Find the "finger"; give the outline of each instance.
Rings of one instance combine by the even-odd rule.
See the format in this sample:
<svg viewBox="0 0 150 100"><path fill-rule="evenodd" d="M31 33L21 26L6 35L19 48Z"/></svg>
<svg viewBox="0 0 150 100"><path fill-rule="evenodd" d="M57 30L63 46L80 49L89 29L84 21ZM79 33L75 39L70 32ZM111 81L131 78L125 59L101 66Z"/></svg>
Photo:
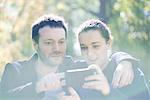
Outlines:
<svg viewBox="0 0 150 100"><path fill-rule="evenodd" d="M129 69L131 70L125 70L127 71L123 73L122 78L120 82L120 87L124 87L131 84L134 78L134 74L133 69Z"/></svg>
<svg viewBox="0 0 150 100"><path fill-rule="evenodd" d="M102 80L102 77L99 75L91 75L87 77L86 76L85 81L98 80Z"/></svg>
<svg viewBox="0 0 150 100"><path fill-rule="evenodd" d="M76 94L76 91L71 87L69 87L68 90L71 95L72 95Z"/></svg>
<svg viewBox="0 0 150 100"><path fill-rule="evenodd" d="M120 87L124 87L131 84L134 78L134 76L133 72L129 73L128 74L128 75L125 81L125 83Z"/></svg>
<svg viewBox="0 0 150 100"><path fill-rule="evenodd" d="M118 87L121 76L121 72L119 71L115 71L113 75L112 85L115 89L116 88Z"/></svg>
<svg viewBox="0 0 150 100"><path fill-rule="evenodd" d="M133 84L132 83L134 79L134 73L133 69L131 75L130 79L129 84Z"/></svg>
<svg viewBox="0 0 150 100"><path fill-rule="evenodd" d="M98 81L90 81L92 82L88 82L84 83L82 87L84 88L91 89L97 89L101 86L103 86L100 84L103 84Z"/></svg>
<svg viewBox="0 0 150 100"><path fill-rule="evenodd" d="M50 80L59 80L59 78L57 74L55 73L51 73L47 75L47 78Z"/></svg>
<svg viewBox="0 0 150 100"><path fill-rule="evenodd" d="M48 74L41 79L46 82L50 82L53 78L53 73L50 73Z"/></svg>
<svg viewBox="0 0 150 100"><path fill-rule="evenodd" d="M93 75L93 77L93 78L91 76L91 79L89 77L89 80L93 80L95 79L96 80L100 80L104 78L105 79L106 78L104 74L98 65L94 64L93 64L89 66L89 69L94 69L92 70L96 71L96 74ZM94 76L95 75L96 75L98 76Z"/></svg>
<svg viewBox="0 0 150 100"><path fill-rule="evenodd" d="M61 83L59 79L58 81L58 77L57 79L53 74L52 76L50 76L45 79L45 84L47 85L45 85L48 91L49 90L56 89L61 87Z"/></svg>
<svg viewBox="0 0 150 100"><path fill-rule="evenodd" d="M61 87L62 86L54 82L51 83L46 83L45 88L46 86L46 90L52 90L57 89Z"/></svg>
<svg viewBox="0 0 150 100"><path fill-rule="evenodd" d="M125 72L122 79L120 80L123 80L119 83L121 84L120 87L124 87L132 83L134 75L133 73L134 73L132 70L131 71ZM124 82L123 83L123 81L124 81Z"/></svg>
<svg viewBox="0 0 150 100"><path fill-rule="evenodd" d="M91 64L89 67L89 69L92 69L96 71L96 73L100 73L99 74L103 73L99 66L95 64Z"/></svg>
<svg viewBox="0 0 150 100"><path fill-rule="evenodd" d="M132 77L130 72L127 77L125 82L122 87L124 87L130 85L130 84Z"/></svg>
<svg viewBox="0 0 150 100"><path fill-rule="evenodd" d="M58 92L58 96L64 96L65 94L65 92L63 91L59 93Z"/></svg>
<svg viewBox="0 0 150 100"><path fill-rule="evenodd" d="M39 81L37 84L37 89L41 91L46 91L46 89L45 85L43 81Z"/></svg>
<svg viewBox="0 0 150 100"><path fill-rule="evenodd" d="M92 82L87 82L82 85L83 88L89 89L100 90L107 86L108 84L107 83L103 81L104 82L96 81L90 81Z"/></svg>
<svg viewBox="0 0 150 100"><path fill-rule="evenodd" d="M67 97L66 99L67 96L66 97L65 92L63 91L60 93L58 93L58 100L67 100Z"/></svg>
<svg viewBox="0 0 150 100"><path fill-rule="evenodd" d="M71 87L68 88L70 89L68 89L71 96L79 97L79 96L75 90Z"/></svg>
<svg viewBox="0 0 150 100"><path fill-rule="evenodd" d="M48 83L51 83L60 84L60 80L59 76L55 73L52 73L48 74L48 75L46 79Z"/></svg>
<svg viewBox="0 0 150 100"><path fill-rule="evenodd" d="M134 77L133 72L132 72L128 74L128 77L123 87L131 84L133 79L133 75Z"/></svg>
<svg viewBox="0 0 150 100"><path fill-rule="evenodd" d="M124 74L123 74L118 85L119 88L127 86L125 85L128 84L130 77L131 76L127 73L126 73Z"/></svg>

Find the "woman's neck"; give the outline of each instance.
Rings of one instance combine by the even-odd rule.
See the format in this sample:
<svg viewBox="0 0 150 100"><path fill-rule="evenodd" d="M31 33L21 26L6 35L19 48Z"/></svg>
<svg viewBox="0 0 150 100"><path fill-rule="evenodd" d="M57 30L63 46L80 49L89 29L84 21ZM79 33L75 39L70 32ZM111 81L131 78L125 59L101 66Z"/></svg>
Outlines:
<svg viewBox="0 0 150 100"><path fill-rule="evenodd" d="M109 60L108 60L103 64L102 65L101 70L103 71L107 66L109 62Z"/></svg>

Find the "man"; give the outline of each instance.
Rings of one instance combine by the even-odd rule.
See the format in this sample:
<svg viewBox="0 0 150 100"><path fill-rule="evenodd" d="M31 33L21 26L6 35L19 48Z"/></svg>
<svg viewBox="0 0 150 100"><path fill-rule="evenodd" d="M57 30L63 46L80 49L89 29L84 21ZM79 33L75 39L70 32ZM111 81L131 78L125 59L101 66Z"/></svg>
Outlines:
<svg viewBox="0 0 150 100"><path fill-rule="evenodd" d="M32 38L34 47L36 51L36 52L29 60L23 61L19 61L9 64L6 65L4 73L2 77L1 85L2 95L5 99L5 97L12 99L12 98L17 99L33 99L35 100L40 99L47 100L48 98L54 100L60 99L60 98L64 100L68 99L75 100L80 100L79 96L78 95L71 86L68 90L70 95L65 95L63 88L62 89L63 85L59 76L58 73L72 68L75 62L69 57L65 55L66 51L67 31L67 27L64 21L61 17L53 15L45 15L41 17L33 24L32 29ZM131 77L127 81L129 82L123 82L126 84L122 84L125 86L130 83L133 79L132 66L128 65L130 66L124 66L123 70L125 70L131 73ZM114 78L114 80L118 79L120 80L124 76L124 72L122 76L122 71L118 75L122 77L116 78ZM119 60L120 64L126 59L132 59L129 57L124 56L124 59ZM120 53L118 57L122 57ZM115 60L118 61L118 59Z"/></svg>

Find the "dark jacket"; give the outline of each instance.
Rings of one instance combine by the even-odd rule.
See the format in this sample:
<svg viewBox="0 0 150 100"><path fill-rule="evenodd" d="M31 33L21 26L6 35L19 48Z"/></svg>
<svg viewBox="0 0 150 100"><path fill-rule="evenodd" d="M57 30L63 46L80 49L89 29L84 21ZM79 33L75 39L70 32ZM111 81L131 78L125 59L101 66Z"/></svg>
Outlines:
<svg viewBox="0 0 150 100"><path fill-rule="evenodd" d="M21 99L30 100L37 100L43 97L43 93L37 94L35 88L36 83L38 79L37 76L37 74L35 68L35 63L37 59L37 54L34 54L29 60L23 61L19 61L12 63L8 63L5 67L5 69L2 78L0 88L1 92L1 96L0 98L3 98L5 100L7 98L9 100L23 100ZM61 64L58 70L61 72L68 69L66 68L69 68L69 64L71 68L73 64L74 63L71 57L67 56L66 56L64 61L63 64Z"/></svg>
<svg viewBox="0 0 150 100"><path fill-rule="evenodd" d="M19 61L12 63L7 64L5 67L5 69L2 78L0 87L1 93L1 98L3 98L2 100L6 100L4 98L7 98L7 100L23 100L21 99L30 100L37 100L42 98L44 93L37 94L35 89L35 85L37 81L37 74L35 70L35 62L37 59L37 54L34 54L29 60L23 61ZM86 63L84 62L74 62L71 57L67 56L66 56L62 64L60 65L58 70L59 72L63 72L69 69L78 68L76 67L80 68L82 65L86 66L82 63ZM123 57L119 55L122 55L122 53L120 53L112 57L116 59L116 62L119 62L125 59L131 59L130 57L126 56L124 56L124 59L122 59ZM125 53L125 55L129 55L127 54ZM117 56L119 57L116 57Z"/></svg>
<svg viewBox="0 0 150 100"><path fill-rule="evenodd" d="M112 60L110 60L107 66L103 71L104 74L108 80L110 87L110 94L106 96L105 96L100 92L95 90L89 89L84 89L81 87L77 87L75 88L81 98L81 100L150 100L150 96L148 86L145 79L144 74L140 68L137 66L139 66L138 62L133 63L134 73L134 79L132 83L132 84L122 88L113 88L111 85L112 80L114 71L115 71L116 67L116 62L115 62ZM123 60L122 56L117 59L121 59Z"/></svg>

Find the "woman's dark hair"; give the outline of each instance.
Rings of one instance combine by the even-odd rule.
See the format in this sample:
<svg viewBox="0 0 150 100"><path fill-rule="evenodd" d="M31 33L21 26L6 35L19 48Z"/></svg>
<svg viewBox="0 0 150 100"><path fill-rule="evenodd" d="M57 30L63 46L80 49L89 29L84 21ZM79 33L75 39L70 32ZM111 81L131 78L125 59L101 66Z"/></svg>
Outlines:
<svg viewBox="0 0 150 100"><path fill-rule="evenodd" d="M88 20L82 23L78 29L77 32L77 33L79 37L80 33L91 30L96 30L100 31L101 35L105 38L106 42L111 39L112 39L111 31L110 30L107 25L103 22L99 20L93 19L89 19L91 20Z"/></svg>

